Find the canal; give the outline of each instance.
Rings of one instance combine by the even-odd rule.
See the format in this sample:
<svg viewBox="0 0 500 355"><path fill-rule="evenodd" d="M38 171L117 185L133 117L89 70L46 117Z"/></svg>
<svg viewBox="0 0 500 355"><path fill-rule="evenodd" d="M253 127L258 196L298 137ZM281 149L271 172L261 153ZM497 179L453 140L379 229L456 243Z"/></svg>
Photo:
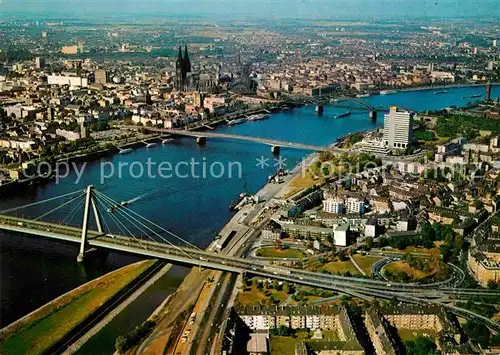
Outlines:
<svg viewBox="0 0 500 355"><path fill-rule="evenodd" d="M86 163L80 180L74 172L57 183L53 181L42 187L26 188L21 196L0 199L0 210L42 200L80 189L92 183L98 190L119 201L135 201L129 206L136 212L198 246L205 247L211 242L214 233L220 230L232 215L227 206L242 192L256 192L266 183L268 176L276 171L275 162L268 146L253 143L225 140L208 140L207 146L198 146L193 139L185 138L149 149L139 148L130 154L109 156L105 161L95 161ZM0 284L1 328L70 289L120 267L138 260L135 256L112 252L99 259L91 259L83 265L76 264L77 246L9 233L0 233ZM271 119L218 128L220 132L263 137L315 145L326 145L349 133L370 129L383 125L383 116L374 123L369 120L366 112L339 119L333 117L347 110L327 106L323 115L318 117L311 105L300 108L273 114ZM114 339L141 322L179 285L187 269L176 267L141 296L81 349L82 354L108 354L114 350ZM399 92L391 95L369 97L362 99L374 106L402 105L419 111L439 109L452 106L463 106L472 100L468 96L485 93L484 87L449 88L447 94L433 95L433 90ZM161 177L153 168L153 174L138 174L139 170L122 169L121 177L117 170L119 165L130 167L135 161L144 164L149 160L157 165L165 161L173 166L194 160L198 165L195 174L183 164L182 177ZM290 169L310 152L282 148L281 153ZM44 207L34 206L19 214L28 217L38 216L57 204ZM68 218L68 211L57 212L45 219L57 222ZM82 215L77 210L70 224L79 225ZM258 166L258 160L262 157L269 159L266 166ZM500 97L500 86L493 87L493 97ZM110 229L118 230L112 219L106 218ZM114 175L110 175L111 163L116 170ZM216 177L209 173L213 166ZM203 165L207 172L203 178Z"/></svg>

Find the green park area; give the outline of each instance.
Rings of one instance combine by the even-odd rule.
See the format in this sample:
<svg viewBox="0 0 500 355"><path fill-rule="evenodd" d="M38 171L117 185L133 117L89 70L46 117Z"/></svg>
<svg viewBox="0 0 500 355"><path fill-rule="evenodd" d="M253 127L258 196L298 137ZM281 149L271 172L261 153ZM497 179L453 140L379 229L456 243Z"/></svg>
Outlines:
<svg viewBox="0 0 500 355"><path fill-rule="evenodd" d="M365 272L367 276L372 276L372 266L378 261L382 259L382 258L377 256L363 255L357 254L353 256L353 258L359 267Z"/></svg>
<svg viewBox="0 0 500 355"><path fill-rule="evenodd" d="M359 276L360 274L358 270L350 260L342 261L337 260L328 262L320 266L319 269L320 272L326 272L330 274L339 275L346 275Z"/></svg>
<svg viewBox="0 0 500 355"><path fill-rule="evenodd" d="M322 257L315 259L310 259L305 267L311 271L333 274L334 275L360 276L362 275L345 253L339 253L336 256ZM365 272L367 276L371 276L371 268L374 263L381 259L382 257L357 254L353 256L353 258L359 267Z"/></svg>
<svg viewBox="0 0 500 355"><path fill-rule="evenodd" d="M434 340L436 339L436 334L434 330L430 329L397 329L398 333L400 337L403 342L409 341L413 341L420 337L425 337Z"/></svg>
<svg viewBox="0 0 500 355"><path fill-rule="evenodd" d="M237 294L236 303L245 306L268 305L278 304L286 300L291 290L287 284L278 285L280 284L277 282L268 283L256 279L244 281L244 288Z"/></svg>
<svg viewBox="0 0 500 355"><path fill-rule="evenodd" d="M272 355L288 355L295 354L295 346L303 341L308 340L308 333L304 331L302 332L298 332L291 336L270 336L270 347Z"/></svg>
<svg viewBox="0 0 500 355"><path fill-rule="evenodd" d="M313 333L312 331L308 332L304 330L293 330L286 327L281 327L271 333L270 342L271 353L281 355L291 355L295 354L295 345L307 340L309 344L314 344L318 341L311 338ZM336 342L340 341L337 331L331 330L326 330L322 331L323 337L322 341ZM284 334L288 331L287 335Z"/></svg>
<svg viewBox="0 0 500 355"><path fill-rule="evenodd" d="M304 253L300 250L292 248L282 249L278 249L274 247L265 247L257 250L256 255L260 257L275 258L288 258L299 259L303 257L304 257Z"/></svg>
<svg viewBox="0 0 500 355"><path fill-rule="evenodd" d="M49 303L10 328L2 332L0 345L3 354L37 354L44 353L76 327L100 307L154 264L156 260L146 260L122 268L84 285Z"/></svg>
<svg viewBox="0 0 500 355"><path fill-rule="evenodd" d="M435 282L444 280L448 276L450 271L448 265L437 259L433 258L419 257L408 254L406 254L403 260L397 261L386 265L382 270L383 275L392 281L399 282Z"/></svg>
<svg viewBox="0 0 500 355"><path fill-rule="evenodd" d="M306 169L304 173L300 174L291 181L285 198L293 196L299 192L304 191L298 196L300 197L308 191L309 192L328 181L336 178L347 172L361 172L365 166L381 165L382 161L378 158L372 155L364 153L356 154L349 154L346 152L339 155L328 151L322 151L319 155L317 160Z"/></svg>

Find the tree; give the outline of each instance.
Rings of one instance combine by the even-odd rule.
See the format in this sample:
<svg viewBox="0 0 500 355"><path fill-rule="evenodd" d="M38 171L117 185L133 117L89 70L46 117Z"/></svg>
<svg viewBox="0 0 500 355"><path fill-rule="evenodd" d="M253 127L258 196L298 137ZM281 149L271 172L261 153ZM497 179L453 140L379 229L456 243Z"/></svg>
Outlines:
<svg viewBox="0 0 500 355"><path fill-rule="evenodd" d="M367 251L372 249L373 245L373 239L372 237L368 237L365 239L365 243L366 249Z"/></svg>
<svg viewBox="0 0 500 355"><path fill-rule="evenodd" d="M445 244L442 244L440 247L440 251L443 262L447 263L448 262L449 262L452 256L452 249L449 245Z"/></svg>
<svg viewBox="0 0 500 355"><path fill-rule="evenodd" d="M465 323L464 327L469 337L476 342L482 346L480 347L487 348L490 343L490 333L489 329L485 326L481 324L476 323L469 320Z"/></svg>
<svg viewBox="0 0 500 355"><path fill-rule="evenodd" d="M498 287L498 283L493 280L489 280L487 286L490 289L497 289Z"/></svg>
<svg viewBox="0 0 500 355"><path fill-rule="evenodd" d="M430 339L426 337L419 337L413 341L409 341L404 344L407 350L407 355L420 355L437 354L441 354L437 350L436 344Z"/></svg>
<svg viewBox="0 0 500 355"><path fill-rule="evenodd" d="M340 261L344 261L348 260L348 257L347 257L345 249L343 249L339 251L337 255L338 255Z"/></svg>

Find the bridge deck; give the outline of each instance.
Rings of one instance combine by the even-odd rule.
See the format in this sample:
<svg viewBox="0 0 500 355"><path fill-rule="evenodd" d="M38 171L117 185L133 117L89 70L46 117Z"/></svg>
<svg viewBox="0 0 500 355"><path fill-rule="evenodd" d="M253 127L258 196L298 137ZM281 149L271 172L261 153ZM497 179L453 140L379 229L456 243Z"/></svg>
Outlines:
<svg viewBox="0 0 500 355"><path fill-rule="evenodd" d="M413 285L399 285L393 284L389 291L385 282L373 280L320 274L302 270L272 266L256 261L207 252L192 248L180 247L152 241L141 240L115 235L103 235L96 231L88 231L88 245L96 247L105 248L150 257L163 259L187 265L197 266L224 271L239 273L248 272L256 275L309 286L332 290L361 297L370 297L375 296L388 299L396 296L401 300L412 303L421 303L422 299L409 294L410 290L423 297L430 291L435 293L439 290L429 290L418 288ZM10 231L51 238L69 242L80 243L81 229L50 223L0 215L0 230ZM483 323L495 331L500 333L500 326L486 318L466 310L439 303L462 316L472 318Z"/></svg>
<svg viewBox="0 0 500 355"><path fill-rule="evenodd" d="M228 139L252 142L264 144L278 147L308 150L315 151L324 151L328 150L340 153L343 152L339 149L324 146L320 146L284 141L264 138L229 134L213 132L200 131L178 130L155 128L147 128L147 130L154 132L159 132L172 135L193 137L200 138L198 137Z"/></svg>

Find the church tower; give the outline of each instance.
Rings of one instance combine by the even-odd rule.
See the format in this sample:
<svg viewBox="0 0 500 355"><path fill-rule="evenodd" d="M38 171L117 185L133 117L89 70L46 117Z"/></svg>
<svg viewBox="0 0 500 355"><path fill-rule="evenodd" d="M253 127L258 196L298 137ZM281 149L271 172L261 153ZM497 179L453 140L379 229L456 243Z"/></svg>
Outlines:
<svg viewBox="0 0 500 355"><path fill-rule="evenodd" d="M179 46L178 57L176 63L176 71L175 84L175 88L179 91L183 90L184 88L184 81L185 77L184 72L184 60L182 56L182 51L181 46Z"/></svg>
<svg viewBox="0 0 500 355"><path fill-rule="evenodd" d="M184 57L184 75L188 74L186 73L191 73L191 65L188 53L187 45L185 46Z"/></svg>

